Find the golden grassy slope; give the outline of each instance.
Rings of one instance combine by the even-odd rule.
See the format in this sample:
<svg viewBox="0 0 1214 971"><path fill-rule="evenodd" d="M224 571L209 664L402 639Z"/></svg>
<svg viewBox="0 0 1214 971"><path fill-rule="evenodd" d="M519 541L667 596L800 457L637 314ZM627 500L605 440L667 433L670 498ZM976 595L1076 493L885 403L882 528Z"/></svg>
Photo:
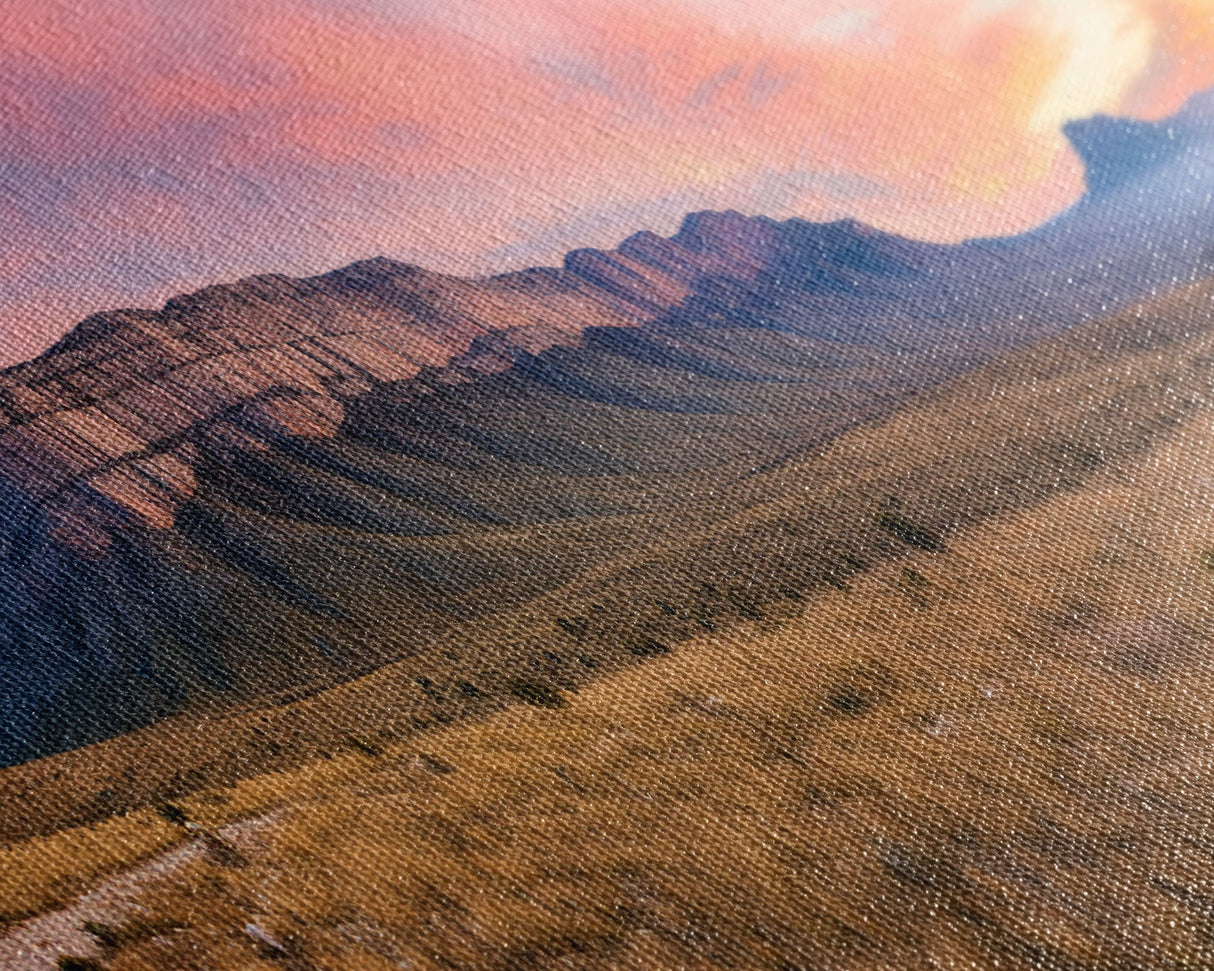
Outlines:
<svg viewBox="0 0 1214 971"><path fill-rule="evenodd" d="M476 656L524 651L552 641L550 606L636 603L636 619L614 623L614 636L689 628L701 582L732 572L752 584L751 620L714 614L720 623L662 655L591 681L565 681L561 707L519 705L481 719L418 733L411 722L425 708L408 662L287 707L207 723L192 743L169 737L183 722L5 773L6 799L23 787L36 807L122 766L137 780L195 764L189 748L239 751L245 733L302 724L325 759L303 747L279 765L250 748L252 779L236 771L162 807L12 841L4 852L0 907L13 922L0 944L0 966L43 967L72 952L111 968L533 968L1206 967L1214 963L1210 761L1214 548L1209 290L1202 287L1139 313L1093 326L960 380L878 426L856 430L807 462L749 480L757 505L733 521L587 578L488 630ZM871 562L803 601L776 594L792 567L761 573L763 551L783 565L810 550L819 579L835 554L813 538L825 533ZM899 515L948 536L947 548L891 557L874 522L896 495ZM593 630L569 649L593 650Z"/></svg>

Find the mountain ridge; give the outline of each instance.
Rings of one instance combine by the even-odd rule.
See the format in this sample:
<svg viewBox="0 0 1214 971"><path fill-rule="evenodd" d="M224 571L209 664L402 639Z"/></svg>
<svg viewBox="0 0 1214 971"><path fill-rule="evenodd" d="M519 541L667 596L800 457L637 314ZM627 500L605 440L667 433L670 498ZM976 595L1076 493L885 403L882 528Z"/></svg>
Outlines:
<svg viewBox="0 0 1214 971"><path fill-rule="evenodd" d="M0 762L17 762L98 740L186 710L227 706L348 678L436 643L697 522L712 523L748 500L747 485L941 384L1008 352L1211 274L1214 221L1190 236L1206 210L1173 207L1140 231L1123 232L1126 205L1178 186L1174 160L1159 159L1030 235L944 246L909 240L846 220L823 223L707 212L690 214L672 237L637 232L611 251L574 250L561 265L466 280L377 257L309 278L262 275L172 298L160 309L94 314L40 357L0 373L0 565L0 701L15 717L0 729Z"/></svg>
<svg viewBox="0 0 1214 971"><path fill-rule="evenodd" d="M252 447L248 435L333 435L345 414L343 402L383 383L419 380L419 389L464 382L511 367L517 358L578 341L582 332L593 327L637 327L675 311L707 285L744 290L760 278L790 230L822 234L815 266L819 285L847 290L849 275L908 269L886 250L910 242L844 221L827 224L782 224L729 212L690 214L675 237L636 233L614 251L571 251L563 268L539 268L484 278L451 277L378 257L305 279L263 274L173 298L159 311L117 310L89 317L40 357L0 373L0 407L6 420L0 432L0 469L23 484L60 522L56 536L83 552L103 553L106 532L132 522L157 529L171 526L175 510L192 495L195 449L190 437L201 432ZM152 376L163 379L158 387L130 390ZM63 453L68 446L85 456L86 466ZM79 529L82 520L103 524L97 529Z"/></svg>

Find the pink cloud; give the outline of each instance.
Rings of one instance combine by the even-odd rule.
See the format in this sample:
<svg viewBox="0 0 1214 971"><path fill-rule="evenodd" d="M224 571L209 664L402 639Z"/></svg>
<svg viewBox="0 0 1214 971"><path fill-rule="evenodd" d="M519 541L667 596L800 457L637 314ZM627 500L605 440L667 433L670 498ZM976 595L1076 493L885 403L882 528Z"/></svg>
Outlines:
<svg viewBox="0 0 1214 971"><path fill-rule="evenodd" d="M159 301L180 290L254 272L308 273L380 253L455 272L492 272L524 262L552 261L573 245L607 245L636 228L670 231L686 208L716 207L825 218L847 212L897 231L943 238L1027 228L1075 198L1082 180L1057 134L1032 131L1032 114L1068 56L1067 41L1030 0L971 16L971 0L892 0L864 5L823 0L741 7L712 0L524 0L453 0L407 3L312 0L198 0L182 5L145 0L0 2L6 30L0 37L0 205L7 231L0 241L0 362L36 353L89 311ZM1191 40L1204 29L1191 0L1141 0L1134 15L1159 27L1156 53L1126 104L1142 113L1158 112L1214 78Z"/></svg>

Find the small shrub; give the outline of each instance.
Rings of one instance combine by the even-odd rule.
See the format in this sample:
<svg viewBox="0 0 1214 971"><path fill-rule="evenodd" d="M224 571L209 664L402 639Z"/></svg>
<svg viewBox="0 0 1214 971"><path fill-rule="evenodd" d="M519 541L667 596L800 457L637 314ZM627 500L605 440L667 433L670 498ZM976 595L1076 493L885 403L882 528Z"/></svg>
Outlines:
<svg viewBox="0 0 1214 971"><path fill-rule="evenodd" d="M667 645L652 639L638 642L629 647L629 652L638 657L647 658L657 657L669 653L670 649Z"/></svg>
<svg viewBox="0 0 1214 971"><path fill-rule="evenodd" d="M376 742L364 736L351 734L347 738L349 744L367 756L375 758L383 755L383 748Z"/></svg>
<svg viewBox="0 0 1214 971"><path fill-rule="evenodd" d="M179 807L174 804L158 804L154 807L157 814L170 823L183 826L189 821L187 814Z"/></svg>
<svg viewBox="0 0 1214 971"><path fill-rule="evenodd" d="M58 958L57 966L60 971L104 971L103 966L93 959L74 956L62 956Z"/></svg>
<svg viewBox="0 0 1214 971"><path fill-rule="evenodd" d="M559 708L564 706L565 700L556 689L544 684L523 679L516 678L509 681L509 689L511 693L524 702L537 707L552 708Z"/></svg>
<svg viewBox="0 0 1214 971"><path fill-rule="evenodd" d="M899 514L887 511L877 516L876 523L880 528L890 533L907 544L923 550L934 552L939 551L944 547L940 538L930 531L917 526Z"/></svg>
<svg viewBox="0 0 1214 971"><path fill-rule="evenodd" d="M88 920L83 923L83 929L105 948L115 950L122 946L124 939L122 932L116 928L104 922Z"/></svg>
<svg viewBox="0 0 1214 971"><path fill-rule="evenodd" d="M422 752L419 756L419 760L426 769L437 775L445 775L453 773L457 771L456 767L432 755Z"/></svg>
<svg viewBox="0 0 1214 971"><path fill-rule="evenodd" d="M851 689L843 689L829 698L829 705L835 710L844 714L856 716L863 714L872 704L871 700L859 692Z"/></svg>

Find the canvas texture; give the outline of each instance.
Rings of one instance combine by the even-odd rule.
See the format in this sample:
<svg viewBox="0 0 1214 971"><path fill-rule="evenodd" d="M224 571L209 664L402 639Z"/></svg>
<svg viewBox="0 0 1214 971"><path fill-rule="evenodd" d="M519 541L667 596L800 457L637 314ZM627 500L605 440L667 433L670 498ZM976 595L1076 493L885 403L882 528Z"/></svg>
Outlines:
<svg viewBox="0 0 1214 971"><path fill-rule="evenodd" d="M1214 965L1214 2L1198 0L0 0L0 969L19 971L608 971L961 971L1197 971Z"/></svg>

